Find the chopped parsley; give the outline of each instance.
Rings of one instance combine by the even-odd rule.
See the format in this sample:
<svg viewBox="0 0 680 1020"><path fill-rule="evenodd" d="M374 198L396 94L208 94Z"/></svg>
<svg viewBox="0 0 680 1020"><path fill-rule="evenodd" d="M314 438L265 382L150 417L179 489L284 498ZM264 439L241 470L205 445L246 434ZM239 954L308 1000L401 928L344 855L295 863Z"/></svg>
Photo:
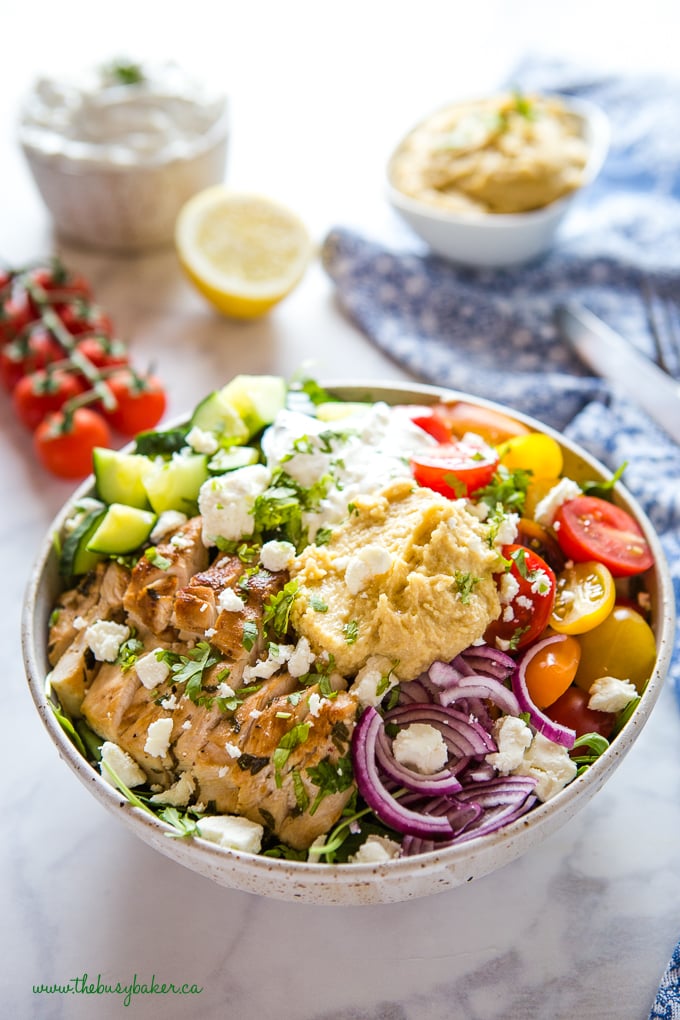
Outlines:
<svg viewBox="0 0 680 1020"><path fill-rule="evenodd" d="M292 579L286 583L281 591L274 595L269 596L265 604L263 621L265 630L281 638L285 636L289 628L289 619L293 604L299 593L297 579Z"/></svg>
<svg viewBox="0 0 680 1020"><path fill-rule="evenodd" d="M318 546L323 546L328 544L332 536L333 532L331 528L327 527L322 527L317 530L314 540L314 544Z"/></svg>
<svg viewBox="0 0 680 1020"><path fill-rule="evenodd" d="M458 593L461 602L465 605L469 604L470 600L475 588L481 579L475 576L470 573L456 570L454 577L454 590Z"/></svg>
<svg viewBox="0 0 680 1020"><path fill-rule="evenodd" d="M308 739L309 733L312 725L308 723L301 723L296 725L282 737L272 756L272 761L275 771L275 781L277 788L281 788L282 784L281 772L288 760L293 750Z"/></svg>
<svg viewBox="0 0 680 1020"><path fill-rule="evenodd" d="M143 642L136 637L133 633L129 638L120 645L116 660L116 664L120 666L122 672L126 673L134 666L140 653L144 650Z"/></svg>
<svg viewBox="0 0 680 1020"><path fill-rule="evenodd" d="M245 621L243 625L242 645L247 651L251 651L258 640L259 634L257 624L253 621Z"/></svg>
<svg viewBox="0 0 680 1020"><path fill-rule="evenodd" d="M358 623L355 619L346 623L343 627L343 633L345 641L348 645L356 643L358 637L359 629Z"/></svg>
<svg viewBox="0 0 680 1020"><path fill-rule="evenodd" d="M172 561L168 558L162 555L154 545L145 550L144 555L149 562L158 569L165 571L169 569L172 565Z"/></svg>
<svg viewBox="0 0 680 1020"><path fill-rule="evenodd" d="M156 652L156 658L160 661L164 661L170 668L175 683L185 683L185 695L198 705L200 699L205 672L221 661L212 651L208 642L202 641L184 655L167 650L160 650Z"/></svg>
<svg viewBox="0 0 680 1020"><path fill-rule="evenodd" d="M326 756L318 765L309 767L306 772L312 783L318 787L318 792L309 810L310 815L314 814L322 801L326 796L347 790L353 784L353 773L350 757L342 757L333 762Z"/></svg>
<svg viewBox="0 0 680 1020"><path fill-rule="evenodd" d="M310 598L310 605L313 610L317 612L324 613L328 611L328 606L323 599L319 596L313 594Z"/></svg>
<svg viewBox="0 0 680 1020"><path fill-rule="evenodd" d="M490 511L496 511L499 504L505 512L516 512L521 514L525 504L527 489L532 476L532 472L519 469L511 471L501 463L489 484L475 493L477 501L486 504Z"/></svg>
<svg viewBox="0 0 680 1020"><path fill-rule="evenodd" d="M293 787L297 806L303 813L309 806L310 800L302 778L298 770L294 769L292 772L292 777Z"/></svg>

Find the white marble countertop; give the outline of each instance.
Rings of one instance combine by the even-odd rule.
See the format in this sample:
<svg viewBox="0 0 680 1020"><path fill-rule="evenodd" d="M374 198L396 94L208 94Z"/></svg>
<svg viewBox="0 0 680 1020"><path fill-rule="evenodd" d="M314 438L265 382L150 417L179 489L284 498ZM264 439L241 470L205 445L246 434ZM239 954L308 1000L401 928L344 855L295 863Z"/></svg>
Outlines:
<svg viewBox="0 0 680 1020"><path fill-rule="evenodd" d="M203 989L197 996L137 995L129 1014L140 1017L237 1017L241 1020L488 1020L580 1018L639 1020L646 1017L665 964L680 933L680 769L678 708L667 688L636 746L607 785L581 813L545 843L499 872L436 897L388 906L329 908L284 903L220 888L152 851L107 814L60 761L33 708L25 683L19 645L20 608L32 557L53 515L72 488L37 469L28 436L14 420L7 397L0 393L3 573L0 614L6 722L3 731L0 958L0 1014L14 1018L105 1018L123 1015L122 996L34 994L34 986L89 980L190 983ZM676 68L680 16L674 1L651 0L637 11L614 2L487 2L468 6L423 0L417 4L349 1L336 7L311 3L197 3L202 22L190 21L185 3L95 5L68 0L58 5L15 5L3 12L3 86L0 92L0 257L14 263L56 250L91 277L98 300L110 312L138 364L153 362L169 387L171 415L188 410L202 394L238 372L290 374L310 358L319 376L406 379L339 312L321 266L314 264L295 293L265 320L241 325L215 316L182 278L172 250L134 259L110 258L58 245L14 142L13 123L21 92L36 73L126 52L187 60L223 82L233 98L233 131L228 180L290 202L321 241L327 228L340 223L378 232L391 221L383 196L382 167L392 144L422 113L459 94L485 91L497 85L527 50L577 58L608 68Z"/></svg>

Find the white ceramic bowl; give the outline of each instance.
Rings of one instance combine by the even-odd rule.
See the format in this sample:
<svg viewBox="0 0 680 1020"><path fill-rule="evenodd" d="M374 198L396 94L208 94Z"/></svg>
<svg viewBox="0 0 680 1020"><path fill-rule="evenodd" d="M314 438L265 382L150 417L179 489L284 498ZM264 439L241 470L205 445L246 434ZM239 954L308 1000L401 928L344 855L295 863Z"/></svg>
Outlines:
<svg viewBox="0 0 680 1020"><path fill-rule="evenodd" d="M47 670L46 639L49 616L60 587L52 535L61 529L76 499L92 492L91 478L83 483L51 524L35 563L26 594L22 625L23 654L30 690L39 714L61 757L99 802L145 842L186 867L222 885L279 899L324 904L370 904L400 901L424 896L477 879L517 858L569 820L600 789L632 747L658 698L671 657L674 626L674 600L671 580L659 539L638 504L619 483L615 490L616 501L637 519L654 553L656 564L647 574L658 652L655 670L635 712L609 749L588 769L552 799L497 832L453 847L379 864L328 865L272 859L222 848L201 839L188 840L168 838L169 827L140 809L132 806L78 753L57 722L44 692ZM534 420L487 401L435 387L353 382L325 383L337 396L350 400L381 399L391 403L431 403L442 398L464 400L512 414L517 419L558 439L564 452L566 474L577 479L610 478L610 473L580 448Z"/></svg>
<svg viewBox="0 0 680 1020"><path fill-rule="evenodd" d="M544 253L552 246L558 229L581 190L596 178L605 160L609 147L610 131L608 118L600 108L589 102L560 96L562 103L580 118L583 126L583 136L590 148L582 187L536 211L507 214L479 213L459 213L439 208L405 195L394 186L391 179L392 163L403 141L397 146L388 163L388 198L396 212L428 245L434 252L453 262L463 265L482 267L500 267L523 263Z"/></svg>

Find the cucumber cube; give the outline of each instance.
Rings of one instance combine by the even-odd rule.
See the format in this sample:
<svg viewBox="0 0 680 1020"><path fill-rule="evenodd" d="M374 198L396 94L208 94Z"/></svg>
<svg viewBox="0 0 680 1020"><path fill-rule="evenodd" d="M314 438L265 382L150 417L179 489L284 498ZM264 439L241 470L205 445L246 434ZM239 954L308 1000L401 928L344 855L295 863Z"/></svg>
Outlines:
<svg viewBox="0 0 680 1020"><path fill-rule="evenodd" d="M126 453L106 448L95 448L93 455L94 470L97 492L100 498L109 504L117 502L142 509L149 509L149 503L142 479L143 475L149 464L149 457L140 454Z"/></svg>
<svg viewBox="0 0 680 1020"><path fill-rule="evenodd" d="M87 551L109 555L121 555L132 552L146 541L157 519L156 514L150 511L119 503L113 503L108 508L103 518L96 528L87 544Z"/></svg>
<svg viewBox="0 0 680 1020"><path fill-rule="evenodd" d="M206 456L202 454L176 454L169 461L158 460L150 461L143 477L144 487L152 508L158 515L166 510L178 510L192 517L197 511L197 501L200 487L209 476Z"/></svg>

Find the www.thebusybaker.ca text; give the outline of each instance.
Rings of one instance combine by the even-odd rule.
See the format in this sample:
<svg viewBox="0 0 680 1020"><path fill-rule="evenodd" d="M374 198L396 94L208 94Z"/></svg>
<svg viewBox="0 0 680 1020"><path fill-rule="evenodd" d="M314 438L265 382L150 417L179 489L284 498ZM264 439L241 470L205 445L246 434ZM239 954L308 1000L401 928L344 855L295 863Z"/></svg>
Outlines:
<svg viewBox="0 0 680 1020"><path fill-rule="evenodd" d="M103 981L102 974L98 974L96 982L90 979L88 973L69 979L66 983L44 984L33 985L33 993L37 995L116 995L122 997L124 1006L128 1006L135 995L199 995L204 989L193 983L158 982L153 974L149 982L141 982L136 973L129 983Z"/></svg>

